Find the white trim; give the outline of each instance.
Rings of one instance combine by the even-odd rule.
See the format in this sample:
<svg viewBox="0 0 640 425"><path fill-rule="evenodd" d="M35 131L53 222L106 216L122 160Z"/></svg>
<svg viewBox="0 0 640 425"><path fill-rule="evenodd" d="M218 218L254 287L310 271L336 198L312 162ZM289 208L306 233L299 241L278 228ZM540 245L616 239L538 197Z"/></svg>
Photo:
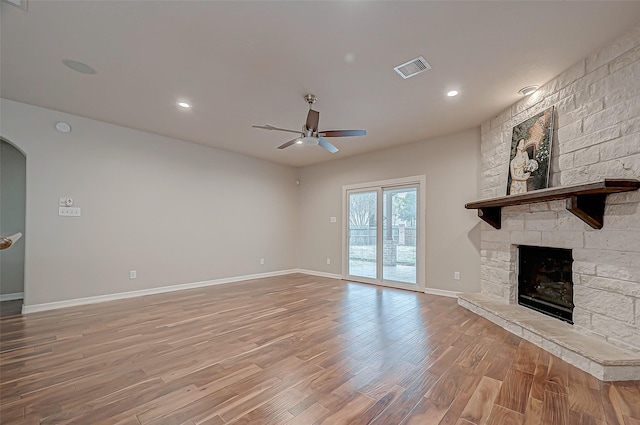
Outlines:
<svg viewBox="0 0 640 425"><path fill-rule="evenodd" d="M329 273L323 272L304 269L296 269L291 272L299 273L316 276L330 278L340 280L343 278L340 274Z"/></svg>
<svg viewBox="0 0 640 425"><path fill-rule="evenodd" d="M68 307L78 306L149 295L158 294L236 282L299 273L339 280L343 280L341 275L337 274L304 269L289 269L279 271L239 276L234 277L176 285L112 294L89 297L55 302L31 305L23 305L22 310L22 314L26 314ZM427 288L423 293L457 298L458 292L436 289ZM23 299L23 293L8 294L0 295L0 301L5 301L19 299Z"/></svg>
<svg viewBox="0 0 640 425"><path fill-rule="evenodd" d="M21 292L20 293L0 294L0 302L13 300L24 299L24 294L25 293Z"/></svg>
<svg viewBox="0 0 640 425"><path fill-rule="evenodd" d="M442 296L453 298L458 298L459 292L452 291L433 288L425 288L424 293L426 294Z"/></svg>
<svg viewBox="0 0 640 425"><path fill-rule="evenodd" d="M398 178L368 182L346 185L343 186L343 193L349 190L363 189L381 186L379 187L401 186L413 184L418 183L422 183L426 182L426 175L416 175L414 176L410 176Z"/></svg>
<svg viewBox="0 0 640 425"><path fill-rule="evenodd" d="M153 288L142 290L111 294L69 300L47 303L31 305L23 305L22 313L25 314L55 309L103 302L149 295L178 291L235 282L277 276L301 272L295 269L286 270L248 275L198 282L176 285Z"/></svg>
<svg viewBox="0 0 640 425"><path fill-rule="evenodd" d="M422 293L423 291L417 284L405 283L398 281L393 281L389 280L379 281L375 279L365 277L355 276L342 276L341 279L349 282L353 282L366 284L373 285L395 289L399 289Z"/></svg>

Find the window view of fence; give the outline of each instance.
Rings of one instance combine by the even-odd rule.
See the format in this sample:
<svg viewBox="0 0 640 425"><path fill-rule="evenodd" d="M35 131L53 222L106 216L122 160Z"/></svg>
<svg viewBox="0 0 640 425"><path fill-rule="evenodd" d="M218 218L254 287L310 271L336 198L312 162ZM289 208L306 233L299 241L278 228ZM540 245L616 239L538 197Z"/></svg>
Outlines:
<svg viewBox="0 0 640 425"><path fill-rule="evenodd" d="M396 189L386 189L382 191L382 216L380 221L376 216L377 206L377 192L364 192L349 194L349 275L379 279L377 272L378 250L382 249L382 279L408 283L416 283L417 197L417 191L416 187ZM379 247L377 237L377 232L380 225L382 226L382 242Z"/></svg>
<svg viewBox="0 0 640 425"><path fill-rule="evenodd" d="M377 192L361 192L349 194L349 275L369 278L373 279L377 279L377 222L376 218L377 204Z"/></svg>

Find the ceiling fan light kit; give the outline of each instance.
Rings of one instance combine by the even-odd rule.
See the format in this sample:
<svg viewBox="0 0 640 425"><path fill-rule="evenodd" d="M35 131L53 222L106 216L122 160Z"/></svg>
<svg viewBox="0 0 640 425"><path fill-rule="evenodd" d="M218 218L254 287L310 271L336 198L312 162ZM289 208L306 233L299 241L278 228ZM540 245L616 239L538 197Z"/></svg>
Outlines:
<svg viewBox="0 0 640 425"><path fill-rule="evenodd" d="M307 136L300 139L301 144L303 144L307 146L313 146L318 145L318 140L316 137L308 136Z"/></svg>
<svg viewBox="0 0 640 425"><path fill-rule="evenodd" d="M302 126L302 130L298 131L276 127L269 124L251 126L257 128L272 131L272 130L299 134L300 136L293 139L279 146L278 149L284 149L294 144L311 145L317 145L331 153L338 152L338 148L329 142L325 137L344 137L361 136L366 135L366 130L334 130L318 131L319 117L319 112L312 109L312 105L317 101L317 97L312 94L307 94L303 97L309 105L309 110L305 124Z"/></svg>

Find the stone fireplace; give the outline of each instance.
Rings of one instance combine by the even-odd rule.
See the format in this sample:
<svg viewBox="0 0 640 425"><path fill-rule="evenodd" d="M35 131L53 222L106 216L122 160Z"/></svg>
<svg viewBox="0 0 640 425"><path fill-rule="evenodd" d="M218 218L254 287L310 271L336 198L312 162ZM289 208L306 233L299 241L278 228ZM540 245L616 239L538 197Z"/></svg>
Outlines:
<svg viewBox="0 0 640 425"><path fill-rule="evenodd" d="M529 246L523 245L518 247L518 304L532 309L567 322L573 324L573 305L572 257L571 250L555 248Z"/></svg>
<svg viewBox="0 0 640 425"><path fill-rule="evenodd" d="M602 229L594 229L568 211L565 199L502 207L501 212L501 228L497 229L481 221L481 294L467 294L468 298L461 297L460 304L488 318L569 362L603 380L640 379L640 191L606 195ZM539 91L515 104L481 126L482 154L481 199L501 197L506 193L512 128L532 116L555 105L555 119L551 161L550 187L562 187L588 183L605 179L640 179L640 24L599 51L586 58L543 86ZM519 246L572 250L571 272L563 271L565 279L570 273L573 286L571 325L519 306L518 295ZM485 314L482 303L494 310ZM561 288L558 296L562 299L566 295ZM590 357L591 347L597 353Z"/></svg>

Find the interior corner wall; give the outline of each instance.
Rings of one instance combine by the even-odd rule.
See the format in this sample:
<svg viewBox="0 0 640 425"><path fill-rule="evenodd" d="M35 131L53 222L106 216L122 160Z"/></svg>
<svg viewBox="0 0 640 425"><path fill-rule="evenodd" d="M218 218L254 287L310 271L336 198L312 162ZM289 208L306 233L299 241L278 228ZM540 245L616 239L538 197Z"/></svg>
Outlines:
<svg viewBox="0 0 640 425"><path fill-rule="evenodd" d="M1 99L2 136L25 152L27 159L25 306L284 270L296 268L297 234L297 208L296 169L226 151L184 142L51 110ZM75 207L81 208L81 217L58 217L59 197L72 197ZM58 133L54 125L60 121L70 123L71 133ZM129 279L129 270L137 270L137 279Z"/></svg>
<svg viewBox="0 0 640 425"><path fill-rule="evenodd" d="M447 136L303 168L299 172L300 187L299 208L300 223L299 268L334 274L342 274L342 234L342 186L417 175L426 175L426 248L423 257L426 262L426 289L438 289L459 292L478 292L480 288L480 223L475 210L465 210L464 204L478 198L478 181L480 177L480 128ZM461 272L461 280L453 280L455 270ZM332 216L338 217L336 223L329 222ZM326 258L331 258L331 265L326 264Z"/></svg>
<svg viewBox="0 0 640 425"><path fill-rule="evenodd" d="M0 140L0 236L8 236L20 232L25 233L25 158L23 154L9 143ZM23 292L24 278L24 239L20 238L9 250L0 251L0 295L15 295Z"/></svg>

